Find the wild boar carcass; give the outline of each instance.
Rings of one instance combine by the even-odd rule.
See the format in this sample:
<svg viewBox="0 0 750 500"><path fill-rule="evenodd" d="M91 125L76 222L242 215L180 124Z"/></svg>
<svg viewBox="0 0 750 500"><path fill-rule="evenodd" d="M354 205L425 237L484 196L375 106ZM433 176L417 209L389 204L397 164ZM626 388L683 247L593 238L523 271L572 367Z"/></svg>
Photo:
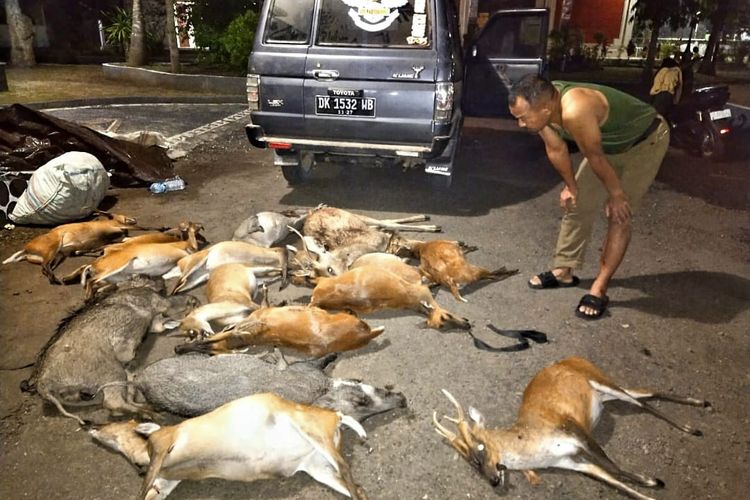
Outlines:
<svg viewBox="0 0 750 500"><path fill-rule="evenodd" d="M149 331L160 329L165 316L179 316L194 304L195 299L190 296L166 298L159 294L164 291L163 282L139 277L118 284L116 290L88 303L64 320L39 356L30 379L22 383L22 389L35 391L44 399L54 404L62 414L74 418L83 424L84 420L66 411L66 406L100 405L113 412L150 414L143 408L125 400L125 387L128 377L125 366L135 358L136 352L144 337Z"/></svg>
<svg viewBox="0 0 750 500"><path fill-rule="evenodd" d="M378 388L355 380L335 379L329 378L322 369L336 357L331 355L319 359L288 364L282 362L274 363L246 354L231 354L212 356L190 354L160 360L146 367L135 376L134 384L143 395L148 403L156 409L184 417L190 417L204 414L234 399L263 392L272 392L292 401L328 408L347 414L360 421L377 414L406 406L404 395L387 388Z"/></svg>

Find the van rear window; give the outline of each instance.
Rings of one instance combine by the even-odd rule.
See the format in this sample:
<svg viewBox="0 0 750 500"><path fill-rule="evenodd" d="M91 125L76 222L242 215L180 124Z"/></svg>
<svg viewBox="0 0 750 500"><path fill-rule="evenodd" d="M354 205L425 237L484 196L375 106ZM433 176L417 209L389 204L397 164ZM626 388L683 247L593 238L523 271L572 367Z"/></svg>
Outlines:
<svg viewBox="0 0 750 500"><path fill-rule="evenodd" d="M426 0L322 0L319 18L319 24L316 44L321 45L336 45L370 47L425 48L430 46L431 38L431 17Z"/></svg>
<svg viewBox="0 0 750 500"><path fill-rule="evenodd" d="M271 8L264 39L265 42L289 43L307 43L309 39L314 0L274 0Z"/></svg>

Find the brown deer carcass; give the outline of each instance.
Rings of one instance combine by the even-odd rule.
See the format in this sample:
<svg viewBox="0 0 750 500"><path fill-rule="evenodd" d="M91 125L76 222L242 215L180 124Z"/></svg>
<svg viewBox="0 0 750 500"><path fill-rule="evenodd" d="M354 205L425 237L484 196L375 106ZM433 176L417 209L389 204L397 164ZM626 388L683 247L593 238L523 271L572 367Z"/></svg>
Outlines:
<svg viewBox="0 0 750 500"><path fill-rule="evenodd" d="M310 304L326 309L349 310L359 313L368 313L384 309L408 309L428 314L427 326L438 329L448 324L463 329L470 329L471 325L467 319L459 317L443 309L434 299L428 287L418 281L414 281L414 272L408 269L408 273L397 274L378 265L363 265L350 270L340 276L317 278Z"/></svg>
<svg viewBox="0 0 750 500"><path fill-rule="evenodd" d="M247 482L270 477L289 477L300 471L304 471L317 481L348 497L356 499L366 499L364 492L354 481L348 464L341 453L341 426L349 427L364 439L366 432L355 419L335 411L291 402L271 393L265 393L246 397L230 402L207 414L184 421L177 425L162 427L149 423L136 427L136 431L148 437L147 445L150 463L139 498L149 500L166 498L181 481L214 478Z"/></svg>
<svg viewBox="0 0 750 500"><path fill-rule="evenodd" d="M232 263L240 263L253 267L255 274L280 273L282 277L282 285L286 284L288 265L288 257L286 248L266 248L240 241L223 241L195 253L181 260L177 263L179 269L166 275L165 280L179 275L179 279L172 293L176 293L188 290L205 282L208 278L211 271L222 265Z"/></svg>
<svg viewBox="0 0 750 500"><path fill-rule="evenodd" d="M98 212L105 215L109 218L98 220L60 225L48 232L33 239L25 245L23 250L17 252L3 261L3 265L24 260L32 263L41 265L43 274L49 279L50 283L58 283L62 282L54 275L54 270L67 256L93 251L128 234L128 230L135 229L141 229L134 218L124 215Z"/></svg>
<svg viewBox="0 0 750 500"><path fill-rule="evenodd" d="M181 332L191 338L195 338L208 334L213 334L216 330L231 326L244 319L261 306L253 300L257 287L257 280L254 269L243 264L233 263L218 266L210 272L206 289L207 303L195 309L185 318L181 321L167 324L167 328L179 328Z"/></svg>
<svg viewBox="0 0 750 500"><path fill-rule="evenodd" d="M145 233L137 236L129 237L124 238L121 242L107 245L102 250L104 255L118 251L135 245L146 244L171 243L193 239L192 243L196 249L200 247L200 243L204 241L199 232L204 229L202 224L188 221L183 221L178 226L162 231Z"/></svg>
<svg viewBox="0 0 750 500"><path fill-rule="evenodd" d="M133 275L143 275L153 277L160 277L165 275L176 266L178 261L197 250L197 242L195 233L201 226L194 226L189 229L190 235L186 241L180 241L169 243L149 243L130 245L99 257L90 264L82 266L64 278L65 283L71 281L79 276L84 287L86 297L90 299L101 286L126 280Z"/></svg>
<svg viewBox="0 0 750 500"><path fill-rule="evenodd" d="M450 393L443 391L459 413L456 419L444 417L457 425L457 433L445 428L432 413L436 430L464 458L490 480L493 486L504 485L506 470L521 470L532 485L540 481L535 469L558 468L581 472L600 480L635 498L646 500L650 499L622 482L625 481L652 488L663 487L663 482L658 479L624 471L610 459L593 438L592 431L598 421L604 402L612 400L625 401L646 411L684 432L701 436L701 432L689 426L676 423L643 400L651 398L698 406L710 406L706 401L648 390L626 389L613 382L595 366L585 359L574 357L560 361L545 368L535 376L526 388L516 422L510 427L499 429L486 428L483 416L471 406L468 412L470 421L465 420L465 411Z"/></svg>
<svg viewBox="0 0 750 500"><path fill-rule="evenodd" d="M466 302L458 290L463 286L485 279L496 281L503 280L518 273L518 269L508 270L505 266L493 271L469 263L465 257L465 253L459 242L444 240L436 240L428 242L408 241L405 246L420 260L420 271L425 278L449 289L456 300Z"/></svg>
<svg viewBox="0 0 750 500"><path fill-rule="evenodd" d="M307 355L316 357L331 353L357 349L365 345L384 331L384 327L370 328L365 322L350 314L344 313L331 313L317 307L301 306L286 306L282 307L265 307L253 312L247 319L236 324L233 328L225 330L201 341L188 343L177 346L174 351L179 354L190 352L201 352L213 354L220 354L245 349L251 346L275 346L291 348Z"/></svg>

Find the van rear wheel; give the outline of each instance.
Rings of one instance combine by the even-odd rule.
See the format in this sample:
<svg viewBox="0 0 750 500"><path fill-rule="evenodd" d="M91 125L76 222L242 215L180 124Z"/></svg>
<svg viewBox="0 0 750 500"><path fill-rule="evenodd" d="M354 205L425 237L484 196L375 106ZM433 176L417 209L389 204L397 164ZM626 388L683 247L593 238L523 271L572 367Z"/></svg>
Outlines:
<svg viewBox="0 0 750 500"><path fill-rule="evenodd" d="M303 184L310 180L315 162L314 155L313 153L300 153L300 162L296 165L282 165L281 167L283 176L291 186Z"/></svg>

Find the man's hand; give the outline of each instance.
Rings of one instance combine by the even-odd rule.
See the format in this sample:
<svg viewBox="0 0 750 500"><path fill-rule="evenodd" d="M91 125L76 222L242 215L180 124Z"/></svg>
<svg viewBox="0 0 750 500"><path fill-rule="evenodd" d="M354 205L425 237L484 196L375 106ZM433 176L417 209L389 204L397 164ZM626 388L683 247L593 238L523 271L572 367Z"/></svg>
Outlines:
<svg viewBox="0 0 750 500"><path fill-rule="evenodd" d="M560 193L560 205L566 212L575 207L577 199L577 189L575 186L572 190L566 185Z"/></svg>
<svg viewBox="0 0 750 500"><path fill-rule="evenodd" d="M621 192L615 194L611 194L605 208L605 213L608 218L616 223L621 224L628 223L632 215L631 210L625 194Z"/></svg>

